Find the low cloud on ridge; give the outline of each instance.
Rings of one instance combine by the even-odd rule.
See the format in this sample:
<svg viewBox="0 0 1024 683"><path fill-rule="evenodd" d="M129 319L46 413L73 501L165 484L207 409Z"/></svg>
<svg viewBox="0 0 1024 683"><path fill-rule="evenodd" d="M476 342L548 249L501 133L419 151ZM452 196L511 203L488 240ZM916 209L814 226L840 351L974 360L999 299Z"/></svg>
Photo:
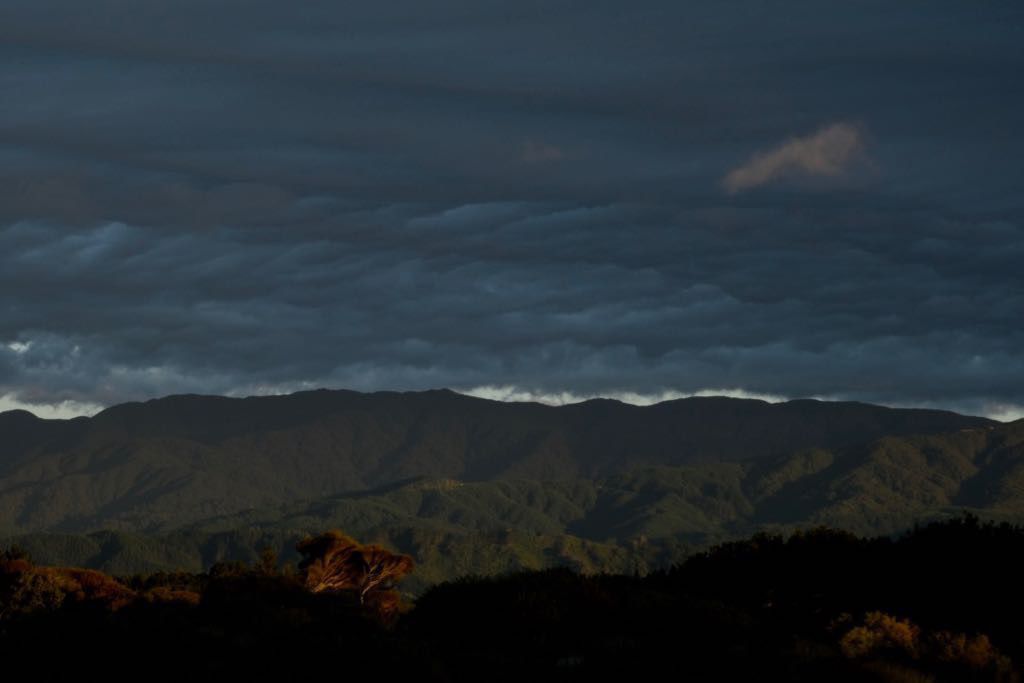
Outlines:
<svg viewBox="0 0 1024 683"><path fill-rule="evenodd" d="M695 397L727 397L760 400L773 403L787 401L786 397L776 395L752 393L739 389L708 389L691 392L683 392L672 390L666 390L650 393L630 391L617 391L588 394L579 394L569 391L555 392L530 390L512 386L480 386L461 390L457 392L470 396L508 402L533 402L551 405L567 405L594 399L611 399L634 405L645 406L672 400Z"/></svg>

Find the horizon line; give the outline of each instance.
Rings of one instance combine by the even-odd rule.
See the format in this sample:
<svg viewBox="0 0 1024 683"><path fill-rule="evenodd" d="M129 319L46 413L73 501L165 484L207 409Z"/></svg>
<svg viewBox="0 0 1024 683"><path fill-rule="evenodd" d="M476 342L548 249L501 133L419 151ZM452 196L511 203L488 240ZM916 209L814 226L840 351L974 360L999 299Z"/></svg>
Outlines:
<svg viewBox="0 0 1024 683"><path fill-rule="evenodd" d="M345 391L362 394L389 393L422 393L448 391L462 396L504 403L530 403L556 407L576 405L596 400L610 400L626 405L645 407L683 399L700 398L721 398L758 401L771 404L788 403L798 401L815 401L833 403L855 403L899 410L934 410L974 417L981 417L1002 423L1010 423L1024 418L1024 406L993 405L993 410L977 414L929 404L894 404L834 396L815 395L792 397L748 391L741 389L702 389L694 391L663 390L655 392L614 391L587 393L564 391L545 392L523 389L509 385L484 385L470 388L439 387L423 389L383 389L366 390L324 386L283 390L257 390L251 393L243 391L222 394L193 392L174 393L148 398L115 402L106 405L70 400L53 403L31 403L18 400L8 394L0 395L0 413L25 412L44 420L70 420L84 417L90 418L111 408L136 403L144 403L176 397L195 396L235 399L287 396L318 391L340 392Z"/></svg>

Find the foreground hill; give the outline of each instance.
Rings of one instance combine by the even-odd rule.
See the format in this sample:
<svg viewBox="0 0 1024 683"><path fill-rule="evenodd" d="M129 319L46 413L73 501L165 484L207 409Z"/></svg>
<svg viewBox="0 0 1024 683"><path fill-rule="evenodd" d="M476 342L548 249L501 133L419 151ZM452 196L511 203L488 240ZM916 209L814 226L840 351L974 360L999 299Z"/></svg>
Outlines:
<svg viewBox="0 0 1024 683"><path fill-rule="evenodd" d="M588 576L562 569L486 578L465 578L435 587L410 604L394 587L409 563L332 532L300 545L307 562L281 572L269 552L255 566L219 565L207 571L117 578L94 571L36 565L19 550L0 551L0 651L16 653L38 680L104 679L190 680L323 679L339 674L369 680L478 681L607 681L675 679L693 681L882 681L893 683L953 681L1020 682L1024 652L1022 567L1024 528L989 524L966 516L917 529L898 538L862 538L825 528L789 536L761 535L716 547L662 573ZM392 582L378 582L380 574L349 564L332 539L369 562L392 569ZM320 591L325 565L339 568L337 590Z"/></svg>
<svg viewBox="0 0 1024 683"><path fill-rule="evenodd" d="M364 394L346 391L311 391L285 396L238 399L200 396L180 396L113 407L91 418L46 422L23 412L0 413L0 535L40 530L81 532L108 527L147 532L164 532L206 519L303 500L361 492L421 477L478 482L501 480L590 481L646 467L678 467L692 464L766 460L809 449L842 450L889 436L932 434L991 428L993 421L941 411L893 409L855 403L834 403L805 400L778 404L726 398L692 398L639 407L602 399L563 407L488 401L445 391Z"/></svg>

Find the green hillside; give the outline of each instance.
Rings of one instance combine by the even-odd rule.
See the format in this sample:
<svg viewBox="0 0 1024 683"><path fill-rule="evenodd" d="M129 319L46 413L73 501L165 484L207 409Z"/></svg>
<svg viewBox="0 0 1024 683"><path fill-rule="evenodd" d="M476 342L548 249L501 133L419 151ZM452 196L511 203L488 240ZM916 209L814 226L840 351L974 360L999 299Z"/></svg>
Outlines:
<svg viewBox="0 0 1024 683"><path fill-rule="evenodd" d="M418 478L486 482L506 480L557 481L596 481L641 468L763 460L813 448L832 451L867 443L884 436L940 433L993 426L992 421L939 411L899 410L861 404L799 401L778 404L725 398L692 398L639 407L602 399L563 407L481 400L446 391L365 394L343 391L315 391L283 396L239 399L177 395L145 403L115 406L91 418L46 422L23 412L0 413L0 535L39 531L86 532L110 527L158 534L212 518L305 500L363 492ZM725 514L713 505L702 513L715 523Z"/></svg>
<svg viewBox="0 0 1024 683"><path fill-rule="evenodd" d="M595 479L464 481L449 479L421 479L374 490L272 505L193 522L152 537L129 530L95 532L88 535L31 534L16 539L37 557L55 563L89 565L117 573L179 568L197 571L217 561L232 559L255 560L258 549L266 544L280 550L284 559L294 558L292 547L300 537L329 528L341 528L369 542L378 542L416 557L419 568L411 587L416 590L445 579L468 574L487 574L564 565L587 571L642 572L677 562L697 549L764 530L781 531L825 525L864 534L891 534L928 520L952 517L967 509L987 518L1024 522L1024 421L993 428L967 429L944 435L885 437L868 444L839 449L817 448L741 462L644 467Z"/></svg>

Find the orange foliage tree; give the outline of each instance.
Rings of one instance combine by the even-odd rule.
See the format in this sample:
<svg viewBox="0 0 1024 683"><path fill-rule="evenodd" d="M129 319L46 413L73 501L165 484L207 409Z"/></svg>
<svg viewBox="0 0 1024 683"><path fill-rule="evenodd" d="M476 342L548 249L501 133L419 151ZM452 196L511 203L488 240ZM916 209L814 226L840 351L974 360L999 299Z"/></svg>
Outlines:
<svg viewBox="0 0 1024 683"><path fill-rule="evenodd" d="M304 556L299 566L306 587L313 592L352 590L357 593L362 604L372 592L390 590L400 580L413 570L413 559L407 555L395 554L377 545L363 545L339 531L329 531L318 536L305 539L297 544L296 548Z"/></svg>
<svg viewBox="0 0 1024 683"><path fill-rule="evenodd" d="M119 609L129 604L135 599L136 593L113 578L99 571L69 567L37 567L24 557L14 557L9 553L2 553L0 557L0 618L22 613L57 610L67 604L86 605L113 610Z"/></svg>
<svg viewBox="0 0 1024 683"><path fill-rule="evenodd" d="M1010 680L1009 675L1013 669L1012 661L995 648L986 634L969 635L942 630L933 632L926 632L908 619L900 619L878 611L866 613L862 625L852 628L840 639L840 647L844 655L851 658L866 658L887 652L903 654L913 660L928 659L961 666L976 671L988 670L996 673L998 680Z"/></svg>

